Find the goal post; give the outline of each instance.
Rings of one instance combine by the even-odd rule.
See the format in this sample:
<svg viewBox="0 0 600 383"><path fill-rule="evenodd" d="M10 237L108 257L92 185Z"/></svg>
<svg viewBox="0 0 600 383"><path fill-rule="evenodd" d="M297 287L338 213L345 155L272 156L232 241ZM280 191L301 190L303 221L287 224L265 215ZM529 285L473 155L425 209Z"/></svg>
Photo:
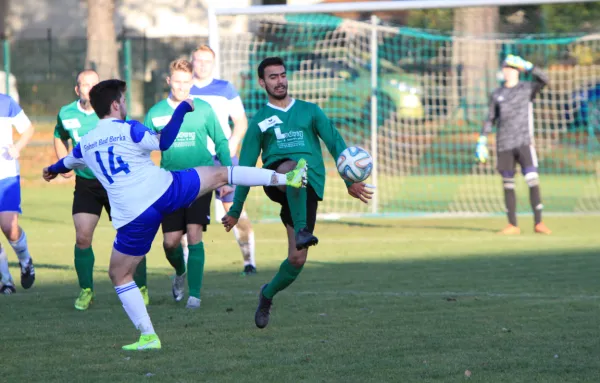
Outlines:
<svg viewBox="0 0 600 383"><path fill-rule="evenodd" d="M580 100L600 79L599 35L537 36L448 34L438 31L417 29L381 22L375 14L387 11L470 8L572 3L568 0L434 0L425 2L410 0L348 3L326 3L302 6L253 6L245 8L208 8L209 43L216 55L216 76L233 82L239 91L250 118L266 101L266 94L257 86L256 67L263 58L272 55L282 56L288 67L291 96L319 104L350 145L364 146L374 157L374 171L369 182L377 186L376 197L368 207L348 197L328 154L324 154L328 174L325 199L320 207L323 217L440 214L478 215L501 214L504 210L501 184L494 168L494 159L483 165L475 164L473 157L476 136L485 118L489 93L498 85L497 74L502 57L509 53L520 54L550 73L551 84L535 101L535 140L539 150L543 192L546 211L558 213L600 212L600 159L595 153L598 104ZM277 212L261 193L253 192L248 207L256 218L276 218ZM518 193L519 212L529 212L527 189L521 181ZM359 12L372 15L360 21L344 16ZM570 181L569 191L564 189L563 181ZM493 136L489 147L494 158ZM231 24L239 27L232 31Z"/></svg>

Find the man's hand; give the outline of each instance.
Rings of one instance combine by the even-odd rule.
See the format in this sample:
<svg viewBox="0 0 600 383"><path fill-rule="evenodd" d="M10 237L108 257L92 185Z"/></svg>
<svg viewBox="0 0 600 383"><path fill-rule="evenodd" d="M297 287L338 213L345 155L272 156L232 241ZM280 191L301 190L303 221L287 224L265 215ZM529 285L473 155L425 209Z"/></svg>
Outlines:
<svg viewBox="0 0 600 383"><path fill-rule="evenodd" d="M20 151L15 145L11 145L7 147L7 152L11 159L18 159L20 156Z"/></svg>
<svg viewBox="0 0 600 383"><path fill-rule="evenodd" d="M487 137L483 135L479 137L476 148L475 155L476 160L482 163L486 162L489 155L489 152L487 146Z"/></svg>
<svg viewBox="0 0 600 383"><path fill-rule="evenodd" d="M235 218L230 216L226 214L222 219L222 224L224 225L226 232L229 232L237 223L238 222L238 218Z"/></svg>
<svg viewBox="0 0 600 383"><path fill-rule="evenodd" d="M531 62L527 61L522 58L518 56L512 55L508 55L505 60L505 63L509 66L522 71L529 71L533 69L533 65Z"/></svg>
<svg viewBox="0 0 600 383"><path fill-rule="evenodd" d="M232 193L234 190L235 189L231 186L227 185L220 187L220 193L221 197L223 197L227 195Z"/></svg>
<svg viewBox="0 0 600 383"><path fill-rule="evenodd" d="M47 167L43 169L43 179L48 182L57 177L58 174L56 173L51 173L48 169L48 167Z"/></svg>
<svg viewBox="0 0 600 383"><path fill-rule="evenodd" d="M352 184L348 188L348 192L351 196L360 200L365 203L368 203L368 200L372 199L373 191L368 189L375 187L372 185L366 184L362 182Z"/></svg>
<svg viewBox="0 0 600 383"><path fill-rule="evenodd" d="M184 101L185 102L186 102L190 105L192 110L191 109L192 113L195 109L194 103L193 99L189 98Z"/></svg>

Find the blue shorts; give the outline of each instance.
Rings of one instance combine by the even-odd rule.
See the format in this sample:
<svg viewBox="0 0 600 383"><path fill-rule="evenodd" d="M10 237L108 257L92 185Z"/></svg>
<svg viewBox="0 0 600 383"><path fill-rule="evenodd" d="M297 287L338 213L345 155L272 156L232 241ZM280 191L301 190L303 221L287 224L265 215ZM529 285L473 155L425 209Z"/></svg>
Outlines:
<svg viewBox="0 0 600 383"><path fill-rule="evenodd" d="M233 192L226 195L227 196L221 197L220 192L220 188L216 189L215 191L215 195L216 199L226 203L232 203L233 201L235 189L235 185L232 185L233 188ZM239 164L239 160L237 156L235 156L231 158L233 167L234 166L238 166ZM222 165L217 156L213 156L214 164L216 166L222 166Z"/></svg>
<svg viewBox="0 0 600 383"><path fill-rule="evenodd" d="M4 179L0 179L0 212L11 212L22 213L21 206L20 180L20 176L13 177L9 177Z"/></svg>
<svg viewBox="0 0 600 383"><path fill-rule="evenodd" d="M134 256L143 256L149 252L153 241L163 219L164 215L168 214L183 208L189 207L195 200L199 192L201 182L196 171L193 168L188 170L171 172L173 176L173 181L167 190L163 195L141 214L132 221L118 229L114 244L114 248L118 251L124 254Z"/></svg>

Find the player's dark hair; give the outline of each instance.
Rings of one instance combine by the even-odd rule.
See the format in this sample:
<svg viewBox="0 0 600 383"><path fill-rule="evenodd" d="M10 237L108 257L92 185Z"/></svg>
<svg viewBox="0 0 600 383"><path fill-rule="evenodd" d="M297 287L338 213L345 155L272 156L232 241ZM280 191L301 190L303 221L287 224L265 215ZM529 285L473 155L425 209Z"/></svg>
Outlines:
<svg viewBox="0 0 600 383"><path fill-rule="evenodd" d="M122 95L126 89L126 82L115 79L102 81L97 84L91 89L89 94L90 98L90 102L94 110L98 117L103 118L110 114L110 109L113 102L115 101L119 102Z"/></svg>
<svg viewBox="0 0 600 383"><path fill-rule="evenodd" d="M283 66L285 69L285 64L282 58L278 57L267 57L259 64L258 69L258 74L259 78L264 80L264 73L266 68L270 66Z"/></svg>

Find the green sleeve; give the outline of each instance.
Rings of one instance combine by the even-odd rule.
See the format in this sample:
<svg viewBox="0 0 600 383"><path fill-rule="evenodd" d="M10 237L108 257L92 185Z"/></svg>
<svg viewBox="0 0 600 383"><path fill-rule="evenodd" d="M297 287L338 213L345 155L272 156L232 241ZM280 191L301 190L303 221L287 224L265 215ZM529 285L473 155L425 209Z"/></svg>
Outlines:
<svg viewBox="0 0 600 383"><path fill-rule="evenodd" d="M256 121L252 120L249 126L243 141L240 154L239 165L252 167L256 166L261 149L261 133ZM235 191L233 204L228 213L231 216L235 218L239 218L245 201L249 192L250 188L246 186L237 186Z"/></svg>
<svg viewBox="0 0 600 383"><path fill-rule="evenodd" d="M149 110L145 117L144 124L150 130L158 133L160 130L155 127L152 121L151 110Z"/></svg>
<svg viewBox="0 0 600 383"><path fill-rule="evenodd" d="M346 149L347 146L344 140L337 130L326 116L320 107L315 106L316 112L315 110L314 126L317 133L325 144L329 152L336 161L342 151ZM344 181L347 187L353 184L352 182L345 180Z"/></svg>
<svg viewBox="0 0 600 383"><path fill-rule="evenodd" d="M223 132L223 130L212 108L213 107L208 106L205 121L206 126L209 136L215 144L215 150L220 162L221 162L222 166L232 166L231 156L230 154L228 142Z"/></svg>
<svg viewBox="0 0 600 383"><path fill-rule="evenodd" d="M60 114L58 114L57 117L57 122L54 131L54 137L60 139L64 141L68 140L70 138L67 132L64 128Z"/></svg>

